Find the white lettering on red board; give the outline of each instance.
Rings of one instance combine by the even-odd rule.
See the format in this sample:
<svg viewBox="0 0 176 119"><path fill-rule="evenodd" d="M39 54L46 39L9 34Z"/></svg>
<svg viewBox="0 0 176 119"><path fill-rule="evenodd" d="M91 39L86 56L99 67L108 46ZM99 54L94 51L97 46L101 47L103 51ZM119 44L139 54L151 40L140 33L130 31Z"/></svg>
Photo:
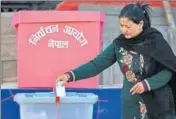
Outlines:
<svg viewBox="0 0 176 119"><path fill-rule="evenodd" d="M69 42L70 41L61 41L50 39L48 42L48 47L51 48L68 48Z"/></svg>
<svg viewBox="0 0 176 119"><path fill-rule="evenodd" d="M63 32L69 35L74 37L77 41L78 42L80 43L82 47L87 44L88 44L88 42L84 36L83 33L84 32L80 32L76 29L70 26L65 26L65 30L64 28Z"/></svg>
<svg viewBox="0 0 176 119"><path fill-rule="evenodd" d="M52 33L59 32L59 28L58 25L52 25L44 27L42 25L40 28L40 30L39 30L34 34L31 35L29 39L29 43L35 45L36 45L39 40L40 42L40 39L48 34Z"/></svg>
<svg viewBox="0 0 176 119"><path fill-rule="evenodd" d="M46 27L41 26L39 30L35 33L31 34L31 36L29 38L29 44L37 45L37 44L41 39L43 37L47 35L48 34L55 33L59 32L59 25L51 25L49 26L44 26ZM86 38L84 36L83 32L81 32L74 28L70 26L66 26L68 25L64 26L63 33L64 33L70 36L73 36L76 41L81 44L81 48L82 47L88 44L88 42ZM48 42L48 47L51 48L68 48L69 44L69 41L63 41L51 39L49 39Z"/></svg>

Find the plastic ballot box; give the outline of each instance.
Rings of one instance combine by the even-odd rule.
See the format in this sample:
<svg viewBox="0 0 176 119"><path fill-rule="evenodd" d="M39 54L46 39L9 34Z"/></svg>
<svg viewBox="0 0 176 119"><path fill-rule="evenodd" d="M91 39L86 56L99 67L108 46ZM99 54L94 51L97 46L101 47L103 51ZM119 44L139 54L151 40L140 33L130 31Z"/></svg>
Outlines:
<svg viewBox="0 0 176 119"><path fill-rule="evenodd" d="M55 93L51 92L45 93L40 92L36 92L34 93L19 93L14 96L14 101L18 103L20 107L20 111L19 109L20 115L20 119L93 119L93 112L95 111L94 106L95 104L98 100L98 96L92 93L85 93L67 92L65 97L60 97L60 99L59 103L55 103Z"/></svg>
<svg viewBox="0 0 176 119"><path fill-rule="evenodd" d="M97 11L33 11L21 11L16 13L12 17L12 25L16 27L17 50L17 66L18 88L51 88L55 85L55 81L57 77L65 72L73 69L89 61L95 57L102 49L102 33L105 14ZM82 80L74 82L69 83L66 87L75 88L95 88L98 86L99 74L97 76Z"/></svg>

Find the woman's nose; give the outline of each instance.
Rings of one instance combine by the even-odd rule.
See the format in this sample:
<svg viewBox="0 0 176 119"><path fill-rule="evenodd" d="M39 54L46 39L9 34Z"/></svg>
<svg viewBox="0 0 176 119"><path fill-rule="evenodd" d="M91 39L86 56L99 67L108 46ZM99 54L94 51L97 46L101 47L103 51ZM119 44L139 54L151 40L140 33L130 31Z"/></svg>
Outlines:
<svg viewBox="0 0 176 119"><path fill-rule="evenodd" d="M127 34L129 32L126 30L122 33Z"/></svg>
<svg viewBox="0 0 176 119"><path fill-rule="evenodd" d="M128 32L124 27L122 30L122 31L124 34Z"/></svg>

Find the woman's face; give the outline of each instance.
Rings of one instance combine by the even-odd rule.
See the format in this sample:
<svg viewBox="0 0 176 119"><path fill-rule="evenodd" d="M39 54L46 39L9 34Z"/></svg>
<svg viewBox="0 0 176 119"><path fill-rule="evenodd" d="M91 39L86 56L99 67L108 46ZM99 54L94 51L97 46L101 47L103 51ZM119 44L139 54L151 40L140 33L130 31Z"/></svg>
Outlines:
<svg viewBox="0 0 176 119"><path fill-rule="evenodd" d="M133 21L128 19L129 18L123 17L121 17L120 20L120 29L121 31L127 39L129 39L134 37L138 35L142 32L143 28L143 21L142 21L138 24L134 23Z"/></svg>

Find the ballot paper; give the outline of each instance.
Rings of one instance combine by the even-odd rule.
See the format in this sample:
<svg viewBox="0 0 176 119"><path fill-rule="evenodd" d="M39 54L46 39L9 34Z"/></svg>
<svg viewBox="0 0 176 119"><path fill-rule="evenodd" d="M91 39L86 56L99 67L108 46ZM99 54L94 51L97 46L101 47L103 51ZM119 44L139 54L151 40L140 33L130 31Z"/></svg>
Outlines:
<svg viewBox="0 0 176 119"><path fill-rule="evenodd" d="M58 97L62 97L66 96L65 86L64 86L62 81L58 81L56 85L56 96Z"/></svg>

